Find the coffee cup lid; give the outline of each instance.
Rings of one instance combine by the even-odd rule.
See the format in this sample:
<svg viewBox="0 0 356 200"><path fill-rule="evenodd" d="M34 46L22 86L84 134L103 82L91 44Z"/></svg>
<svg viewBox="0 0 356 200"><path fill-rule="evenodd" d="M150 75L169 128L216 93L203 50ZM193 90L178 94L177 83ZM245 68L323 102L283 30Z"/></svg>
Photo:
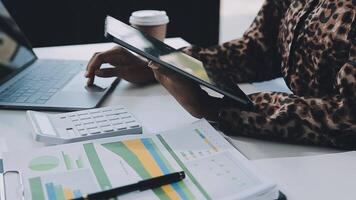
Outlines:
<svg viewBox="0 0 356 200"><path fill-rule="evenodd" d="M165 11L151 10L143 10L139 11L133 12L129 20L130 23L134 25L146 26L150 26L163 25L168 23L169 21L169 19Z"/></svg>

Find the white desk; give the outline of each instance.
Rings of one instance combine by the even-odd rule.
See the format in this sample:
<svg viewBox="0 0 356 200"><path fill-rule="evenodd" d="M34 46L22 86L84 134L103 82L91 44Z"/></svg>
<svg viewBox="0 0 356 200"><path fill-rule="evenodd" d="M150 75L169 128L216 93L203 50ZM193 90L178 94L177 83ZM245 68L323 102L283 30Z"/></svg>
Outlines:
<svg viewBox="0 0 356 200"><path fill-rule="evenodd" d="M196 119L192 117L176 102L174 98L169 95L162 86L155 84L143 87L138 87L124 81L122 81L111 95L104 101L104 105L113 105L120 104L125 106L142 122L145 133L154 132L175 128L175 127L195 121ZM330 149L284 144L257 140L239 137L235 137L233 141L242 153L251 159L299 156L315 154L320 154L338 152L336 149ZM24 150L43 146L43 144L33 141L31 134L31 129L29 124L26 119L25 111L0 110L0 138L4 138L7 143L9 151ZM41 58L52 58L73 59L88 60L94 52L107 50L115 45L111 43L104 44L98 44L55 47L41 48L35 49L36 54Z"/></svg>

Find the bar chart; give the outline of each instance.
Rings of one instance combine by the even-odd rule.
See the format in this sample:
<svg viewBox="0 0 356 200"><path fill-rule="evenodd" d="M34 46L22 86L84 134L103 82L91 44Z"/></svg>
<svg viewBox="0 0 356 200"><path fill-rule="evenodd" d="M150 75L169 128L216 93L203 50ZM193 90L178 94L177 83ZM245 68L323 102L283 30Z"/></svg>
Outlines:
<svg viewBox="0 0 356 200"><path fill-rule="evenodd" d="M152 139L144 138L142 139L137 139L111 143L103 144L103 148L104 147L116 154L122 158L139 174L142 179L145 179L175 172L175 171L158 148ZM187 187L183 182L167 185L153 190L156 195L162 200L171 199L196 199L191 191Z"/></svg>
<svg viewBox="0 0 356 200"><path fill-rule="evenodd" d="M99 190L98 186L95 181L93 176L88 168L83 170L78 170L74 171L55 174L50 174L46 176L40 176L31 178L27 181L29 181L31 195L33 200L67 200L82 196L84 194Z"/></svg>
<svg viewBox="0 0 356 200"><path fill-rule="evenodd" d="M79 155L76 159L71 158L74 157L70 155L65 153L66 152L62 151L61 154L63 158L65 165L67 169L68 170L79 169L84 168L84 165L83 156Z"/></svg>

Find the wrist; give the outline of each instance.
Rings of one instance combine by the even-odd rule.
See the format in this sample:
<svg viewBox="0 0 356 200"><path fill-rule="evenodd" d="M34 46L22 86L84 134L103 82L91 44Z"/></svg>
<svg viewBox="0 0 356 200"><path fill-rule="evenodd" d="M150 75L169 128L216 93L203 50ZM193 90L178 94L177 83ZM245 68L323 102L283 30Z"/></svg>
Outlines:
<svg viewBox="0 0 356 200"><path fill-rule="evenodd" d="M221 108L222 104L222 100L219 98L209 96L209 97L205 102L203 106L204 114L203 114L205 119L206 119L209 121L214 121L214 122L218 121L219 115L219 111Z"/></svg>

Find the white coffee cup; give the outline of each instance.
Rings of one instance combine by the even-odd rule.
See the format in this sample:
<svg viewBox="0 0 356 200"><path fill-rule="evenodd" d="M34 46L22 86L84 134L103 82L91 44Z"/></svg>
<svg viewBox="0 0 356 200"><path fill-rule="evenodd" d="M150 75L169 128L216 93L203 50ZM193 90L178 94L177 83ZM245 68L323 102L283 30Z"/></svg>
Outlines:
<svg viewBox="0 0 356 200"><path fill-rule="evenodd" d="M129 20L130 24L135 27L141 30L162 41L163 41L166 36L167 26L169 22L169 18L166 13L165 11L151 10L140 10L142 11L137 11L133 12Z"/></svg>

